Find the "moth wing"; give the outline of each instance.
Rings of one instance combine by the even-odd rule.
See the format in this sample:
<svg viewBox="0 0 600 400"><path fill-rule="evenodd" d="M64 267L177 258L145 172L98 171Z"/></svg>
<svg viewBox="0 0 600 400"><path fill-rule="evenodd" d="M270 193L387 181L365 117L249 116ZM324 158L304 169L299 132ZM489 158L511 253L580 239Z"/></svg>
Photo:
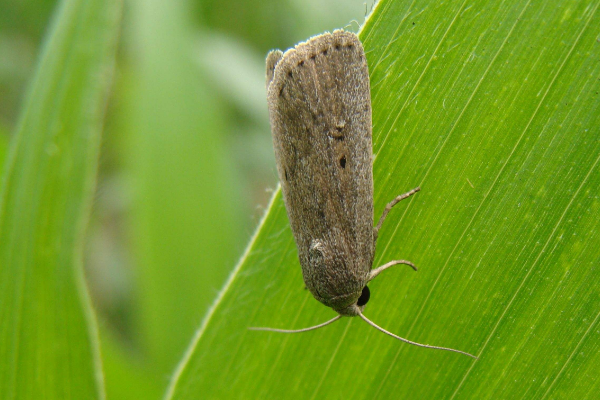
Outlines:
<svg viewBox="0 0 600 400"><path fill-rule="evenodd" d="M368 68L363 48L355 34L339 30L314 37L283 54L271 53L267 61L268 98L270 119L278 173L289 219L298 249L304 277L307 286L318 299L339 296L362 289L371 266L373 250L373 203L371 107ZM269 71L273 67L272 79Z"/></svg>
<svg viewBox="0 0 600 400"><path fill-rule="evenodd" d="M274 76L274 72L277 64L282 58L283 54L280 50L273 50L267 55L266 64L266 82L267 90Z"/></svg>

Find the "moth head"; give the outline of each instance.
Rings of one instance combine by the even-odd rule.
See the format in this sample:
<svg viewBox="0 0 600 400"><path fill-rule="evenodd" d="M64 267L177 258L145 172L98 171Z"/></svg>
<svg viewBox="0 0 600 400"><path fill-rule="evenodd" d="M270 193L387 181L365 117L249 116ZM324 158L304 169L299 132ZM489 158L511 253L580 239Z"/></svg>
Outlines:
<svg viewBox="0 0 600 400"><path fill-rule="evenodd" d="M334 306L333 309L341 315L346 316L356 316L362 313L366 304L367 304L370 298L370 292L369 287L365 285L356 300L347 305L339 307Z"/></svg>

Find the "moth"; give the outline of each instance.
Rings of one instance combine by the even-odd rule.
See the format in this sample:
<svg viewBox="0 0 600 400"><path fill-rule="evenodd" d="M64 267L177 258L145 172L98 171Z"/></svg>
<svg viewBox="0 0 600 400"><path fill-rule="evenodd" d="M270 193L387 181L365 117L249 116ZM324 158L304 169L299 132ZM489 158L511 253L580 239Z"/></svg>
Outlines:
<svg viewBox="0 0 600 400"><path fill-rule="evenodd" d="M416 343L393 334L375 324L364 316L363 311L370 297L369 282L385 270L395 265L404 264L416 270L414 264L406 260L394 260L372 270L378 233L392 206L420 191L418 187L397 197L387 205L378 223L374 225L372 155L372 117L368 65L362 45L356 34L342 30L316 36L283 53L279 50L270 51L266 61L267 98L277 169L288 217L297 247L305 285L316 299L337 312L338 316L322 324L300 330L286 330L270 328L254 328L250 329L292 333L303 332L323 327L345 316L358 316L375 328L395 338L414 345L456 352L475 357L463 351Z"/></svg>

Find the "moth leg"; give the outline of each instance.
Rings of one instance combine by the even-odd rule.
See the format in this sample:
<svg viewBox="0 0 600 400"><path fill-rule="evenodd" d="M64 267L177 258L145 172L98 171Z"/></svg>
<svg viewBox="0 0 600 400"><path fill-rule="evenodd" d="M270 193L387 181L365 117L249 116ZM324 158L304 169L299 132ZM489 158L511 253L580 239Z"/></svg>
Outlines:
<svg viewBox="0 0 600 400"><path fill-rule="evenodd" d="M373 279L383 271L395 265L402 264L408 265L416 271L417 271L417 267L411 262L406 260L395 260L387 263L375 269L371 270L369 275L368 280L369 281Z"/></svg>
<svg viewBox="0 0 600 400"><path fill-rule="evenodd" d="M398 196L393 200L387 204L374 230L374 248L377 241L378 233L383 223L391 209L398 203L402 200L407 198L420 191L420 187L418 187L408 192Z"/></svg>

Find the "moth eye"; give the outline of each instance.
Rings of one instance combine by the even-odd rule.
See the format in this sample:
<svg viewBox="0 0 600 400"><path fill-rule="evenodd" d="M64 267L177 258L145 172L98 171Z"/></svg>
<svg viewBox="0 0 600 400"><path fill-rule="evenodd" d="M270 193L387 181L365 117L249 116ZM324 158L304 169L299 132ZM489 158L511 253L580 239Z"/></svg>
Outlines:
<svg viewBox="0 0 600 400"><path fill-rule="evenodd" d="M346 157L344 154L340 160L340 166L344 169L345 169L346 163Z"/></svg>
<svg viewBox="0 0 600 400"><path fill-rule="evenodd" d="M361 296L359 298L357 302L358 307L359 306L363 306L367 304L370 298L370 291L367 285L362 290Z"/></svg>

